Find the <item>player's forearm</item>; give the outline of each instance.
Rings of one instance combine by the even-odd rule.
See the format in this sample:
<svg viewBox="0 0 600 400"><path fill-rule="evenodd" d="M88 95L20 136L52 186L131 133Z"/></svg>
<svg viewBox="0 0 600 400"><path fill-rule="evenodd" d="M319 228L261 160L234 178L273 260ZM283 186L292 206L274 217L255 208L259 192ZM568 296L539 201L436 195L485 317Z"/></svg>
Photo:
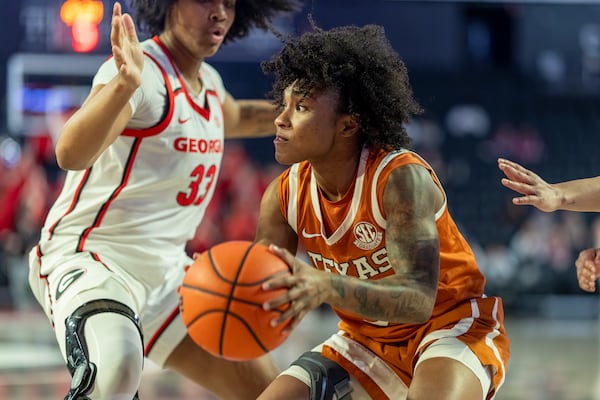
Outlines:
<svg viewBox="0 0 600 400"><path fill-rule="evenodd" d="M579 179L553 184L562 194L561 204L559 209L572 211L587 212L600 212L600 176L596 177Z"/></svg>
<svg viewBox="0 0 600 400"><path fill-rule="evenodd" d="M120 84L117 80L113 80L88 99L84 104L65 124L62 130L56 146L56 154L59 165L64 169L77 170L90 167L97 158L116 137L124 127L129 116L124 111L132 94L132 89Z"/></svg>
<svg viewBox="0 0 600 400"><path fill-rule="evenodd" d="M361 316L368 319L398 323L424 323L430 318L435 301L436 290L421 284L416 281L408 281L397 276L393 276L374 281L367 281L356 278L332 274L330 278L332 293L328 303L335 307Z"/></svg>
<svg viewBox="0 0 600 400"><path fill-rule="evenodd" d="M239 107L239 119L237 125L228 130L226 136L229 138L260 137L264 137L273 135L275 131L274 121L278 114L276 107L271 102L264 100L237 100Z"/></svg>

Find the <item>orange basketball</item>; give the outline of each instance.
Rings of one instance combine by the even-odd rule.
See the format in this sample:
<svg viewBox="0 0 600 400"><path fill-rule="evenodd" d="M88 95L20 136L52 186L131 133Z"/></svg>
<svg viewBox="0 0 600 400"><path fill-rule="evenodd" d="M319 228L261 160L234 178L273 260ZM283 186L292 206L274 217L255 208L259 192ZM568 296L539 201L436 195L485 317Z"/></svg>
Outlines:
<svg viewBox="0 0 600 400"><path fill-rule="evenodd" d="M263 303L284 293L286 289L263 290L261 285L271 278L291 273L287 264L277 256L269 252L266 246L248 241L230 241L218 244L201 254L189 268L179 289L181 315L190 336L201 347L213 355L230 360L247 360L259 357L279 346L288 336L281 331L288 325L284 324L274 327L270 325L271 320L282 314L290 305L266 312L262 307Z"/></svg>

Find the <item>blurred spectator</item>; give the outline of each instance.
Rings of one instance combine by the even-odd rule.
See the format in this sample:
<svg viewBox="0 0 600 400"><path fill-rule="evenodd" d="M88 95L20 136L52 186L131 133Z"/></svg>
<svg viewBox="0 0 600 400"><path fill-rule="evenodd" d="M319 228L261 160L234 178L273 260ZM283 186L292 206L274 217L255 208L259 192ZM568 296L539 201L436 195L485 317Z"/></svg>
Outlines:
<svg viewBox="0 0 600 400"><path fill-rule="evenodd" d="M482 138L488 135L491 124L489 115L485 109L480 105L476 104L460 104L452 107L448 112L446 118L446 123L449 133L453 136L458 137L462 137L471 135L477 138Z"/></svg>
<svg viewBox="0 0 600 400"><path fill-rule="evenodd" d="M27 140L21 151L19 159L6 169L0 198L0 242L4 255L4 260L9 280L9 286L13 304L15 308L29 307L32 303L27 281L28 267L25 256L28 251L38 240L39 231L50 204L52 192L48 183L46 172L40 160L38 150L33 140Z"/></svg>
<svg viewBox="0 0 600 400"><path fill-rule="evenodd" d="M480 153L482 160L495 163L498 157L511 158L518 162L536 165L540 163L545 149L544 143L537 130L533 126L527 125L516 126L511 123L504 123L495 131L490 139L481 142Z"/></svg>

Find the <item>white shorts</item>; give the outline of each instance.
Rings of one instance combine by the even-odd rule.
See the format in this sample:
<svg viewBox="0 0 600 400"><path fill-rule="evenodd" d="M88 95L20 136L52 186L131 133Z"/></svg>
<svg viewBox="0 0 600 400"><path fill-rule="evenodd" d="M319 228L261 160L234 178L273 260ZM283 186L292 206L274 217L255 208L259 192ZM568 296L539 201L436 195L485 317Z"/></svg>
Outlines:
<svg viewBox="0 0 600 400"><path fill-rule="evenodd" d="M57 257L56 261L45 256L43 260L45 271L51 271L46 275L42 275L40 261L35 248L30 253L29 283L33 293L55 328L57 340L64 356L64 320L81 305L92 300L101 299L110 299L125 304L135 312L140 320L144 341L144 350L145 356L161 367L175 348L187 334L186 328L181 320L177 287L181 284L185 271L185 265L165 269L161 285L153 287L139 277L135 277L115 262L106 257L100 256L98 260L86 252Z"/></svg>
<svg viewBox="0 0 600 400"><path fill-rule="evenodd" d="M408 388L402 379L383 361L363 346L338 332L312 350L320 352L324 344L335 349L342 349L345 355L352 354L351 362L356 365L362 366L362 370L372 377L375 382L379 383L382 390L390 399L399 400L407 399ZM419 357L415 366L415 370L422 361L432 358L439 357L451 358L460 362L471 370L478 378L482 387L482 400L486 400L492 381L492 374L488 367L483 366L479 360L466 344L453 337L446 337L437 340L430 345L426 349ZM289 375L311 387L311 381L309 373L300 366L292 365L280 374ZM372 399L365 390L351 374L350 383L353 389L352 400L367 400Z"/></svg>

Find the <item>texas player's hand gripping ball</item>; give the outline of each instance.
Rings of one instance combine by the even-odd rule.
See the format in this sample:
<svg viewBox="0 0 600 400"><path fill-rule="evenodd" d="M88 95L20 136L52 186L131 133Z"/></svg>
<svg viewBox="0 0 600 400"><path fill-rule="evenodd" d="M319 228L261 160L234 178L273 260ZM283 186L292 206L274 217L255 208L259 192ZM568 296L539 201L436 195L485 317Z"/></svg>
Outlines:
<svg viewBox="0 0 600 400"><path fill-rule="evenodd" d="M201 348L218 357L233 360L247 360L256 358L265 354L282 344L288 335L282 332L289 324L283 324L273 327L269 323L289 308L289 303L269 311L263 309L262 304L285 293L286 289L263 290L262 285L265 281L291 273L288 265L279 257L268 251L266 246L248 241L230 241L218 244L201 254L187 270L182 284L179 289L181 315L190 336Z"/></svg>

